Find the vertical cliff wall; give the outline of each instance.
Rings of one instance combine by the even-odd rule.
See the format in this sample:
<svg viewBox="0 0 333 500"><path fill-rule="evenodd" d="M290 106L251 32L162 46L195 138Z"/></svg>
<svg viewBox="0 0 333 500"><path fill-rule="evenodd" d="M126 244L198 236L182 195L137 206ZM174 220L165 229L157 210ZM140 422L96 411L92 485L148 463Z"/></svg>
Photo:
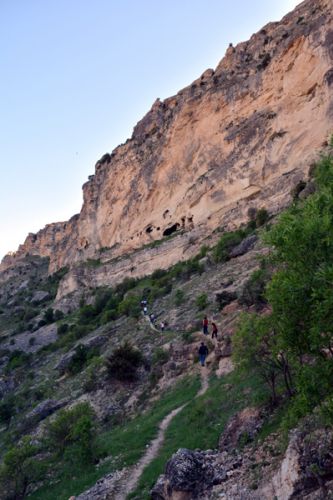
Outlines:
<svg viewBox="0 0 333 500"><path fill-rule="evenodd" d="M189 231L200 228L200 233L208 233L218 226L235 226L245 220L248 206L265 206L272 212L277 212L290 201L290 190L300 179L305 177L313 159L313 151L319 151L333 130L333 0L307 0L278 23L270 23L247 41L229 49L215 70L208 70L197 80L174 96L163 101L157 100L147 115L136 125L131 139L97 162L94 174L83 187L83 205L80 213L67 222L50 224L36 234L30 234L14 255L4 257L2 269L14 263L16 259L27 253L50 257L50 271L93 257L103 247L111 248L113 257L132 251L155 239L160 239L178 229Z"/></svg>

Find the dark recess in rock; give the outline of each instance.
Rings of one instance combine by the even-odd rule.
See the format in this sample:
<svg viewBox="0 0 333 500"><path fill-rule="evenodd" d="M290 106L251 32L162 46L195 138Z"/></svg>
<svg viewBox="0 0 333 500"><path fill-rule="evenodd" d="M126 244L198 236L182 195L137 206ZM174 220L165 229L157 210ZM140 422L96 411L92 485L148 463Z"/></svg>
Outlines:
<svg viewBox="0 0 333 500"><path fill-rule="evenodd" d="M176 223L171 226L165 229L163 233L163 236L168 236L174 233L179 229L180 225L179 223Z"/></svg>

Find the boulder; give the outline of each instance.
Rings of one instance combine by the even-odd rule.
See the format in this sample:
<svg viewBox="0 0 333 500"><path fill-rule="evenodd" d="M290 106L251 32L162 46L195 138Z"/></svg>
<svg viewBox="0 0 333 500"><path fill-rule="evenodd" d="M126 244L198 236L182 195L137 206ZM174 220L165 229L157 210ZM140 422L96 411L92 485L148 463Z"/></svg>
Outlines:
<svg viewBox="0 0 333 500"><path fill-rule="evenodd" d="M86 348L91 349L89 348L99 347L103 345L107 342L107 336L103 335L95 335L95 336L88 339L79 343L83 344Z"/></svg>
<svg viewBox="0 0 333 500"><path fill-rule="evenodd" d="M75 351L70 351L70 352L61 357L61 358L58 362L54 367L54 369L58 371L60 375L64 374L66 372L70 365L75 354Z"/></svg>
<svg viewBox="0 0 333 500"><path fill-rule="evenodd" d="M159 477L151 492L151 498L154 500L170 500L176 498L180 500L200 499L204 497L203 492L211 489L213 485L218 484L226 480L227 476L226 471L216 461L217 455L212 452L193 451L186 449L179 449L167 463L164 474Z"/></svg>
<svg viewBox="0 0 333 500"><path fill-rule="evenodd" d="M247 237L242 241L242 242L231 250L229 254L230 257L233 258L243 255L251 250L254 246L257 240L258 239L256 235L251 235Z"/></svg>
<svg viewBox="0 0 333 500"><path fill-rule="evenodd" d="M36 406L32 411L28 413L25 420L36 423L43 420L56 411L61 408L65 406L68 402L68 400L63 400L59 401L51 399L47 399Z"/></svg>
<svg viewBox="0 0 333 500"><path fill-rule="evenodd" d="M26 279L28 280L24 280L18 287L17 290L20 291L25 289L28 288L29 283L29 279Z"/></svg>
<svg viewBox="0 0 333 500"><path fill-rule="evenodd" d="M43 302L44 302L50 298L50 296L49 292L45 291L36 291L30 301L31 303L35 304L39 304Z"/></svg>

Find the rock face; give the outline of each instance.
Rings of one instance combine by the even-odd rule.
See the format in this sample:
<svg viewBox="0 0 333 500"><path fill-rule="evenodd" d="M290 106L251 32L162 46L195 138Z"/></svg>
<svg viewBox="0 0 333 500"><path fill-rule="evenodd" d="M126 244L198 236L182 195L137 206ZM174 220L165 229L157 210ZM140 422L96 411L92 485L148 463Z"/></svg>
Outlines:
<svg viewBox="0 0 333 500"><path fill-rule="evenodd" d="M168 462L166 466L165 475L160 477L151 493L152 500L158 500L177 499L182 500L202 498L202 492L210 486L223 480L226 476L225 472L219 470L210 463L211 456L203 452L196 452L185 449L180 449Z"/></svg>
<svg viewBox="0 0 333 500"><path fill-rule="evenodd" d="M319 151L332 131L333 105L333 17L332 0L306 0L278 23L270 23L247 41L229 49L215 70L208 70L189 86L164 101L156 100L150 111L135 127L131 139L97 162L95 172L83 187L83 204L81 212L66 222L50 224L36 234L30 234L15 254L5 256L0 269L5 270L27 253L50 257L50 271L98 256L106 247L114 258L181 230L188 232L199 230L206 235L219 226L232 228L246 220L248 208L266 206L273 214L290 202L290 189L305 177L314 158L313 151ZM168 260L179 261L179 255L172 255Z"/></svg>
<svg viewBox="0 0 333 500"><path fill-rule="evenodd" d="M234 424L242 419L242 425L254 431L261 416L249 407L244 414L231 419L219 442L224 442L224 450L219 453L215 451L201 452L181 449L168 461L164 474L160 476L151 493L153 500L182 500L223 498L229 500L287 500L292 498L299 499L315 500L330 498L333 490L332 457L332 432L325 429L312 430L311 434L296 429L291 435L288 447L283 457L279 456L273 434L262 446L254 449L250 446L243 449L241 453L232 445L237 443L239 426Z"/></svg>

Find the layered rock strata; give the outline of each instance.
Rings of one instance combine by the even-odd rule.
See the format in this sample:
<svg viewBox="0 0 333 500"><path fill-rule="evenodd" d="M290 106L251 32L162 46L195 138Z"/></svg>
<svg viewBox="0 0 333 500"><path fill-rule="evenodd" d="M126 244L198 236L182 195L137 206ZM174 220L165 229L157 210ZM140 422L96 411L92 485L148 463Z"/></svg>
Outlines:
<svg viewBox="0 0 333 500"><path fill-rule="evenodd" d="M50 224L36 234L30 234L15 254L6 256L1 265L2 270L14 265L19 258L28 253L50 258L50 272L99 255L99 250L108 248L114 258L131 252L153 241L170 235L180 230L208 235L218 226L233 228L246 220L248 207L266 207L274 214L289 203L291 187L305 177L314 158L314 150L319 152L332 131L333 107L333 0L306 0L278 23L269 23L248 41L227 49L226 55L214 70L208 70L198 79L175 95L163 101L157 100L150 111L135 127L131 139L97 162L95 172L83 187L83 204L81 212L66 222ZM169 260L174 262L180 257L177 251Z"/></svg>

